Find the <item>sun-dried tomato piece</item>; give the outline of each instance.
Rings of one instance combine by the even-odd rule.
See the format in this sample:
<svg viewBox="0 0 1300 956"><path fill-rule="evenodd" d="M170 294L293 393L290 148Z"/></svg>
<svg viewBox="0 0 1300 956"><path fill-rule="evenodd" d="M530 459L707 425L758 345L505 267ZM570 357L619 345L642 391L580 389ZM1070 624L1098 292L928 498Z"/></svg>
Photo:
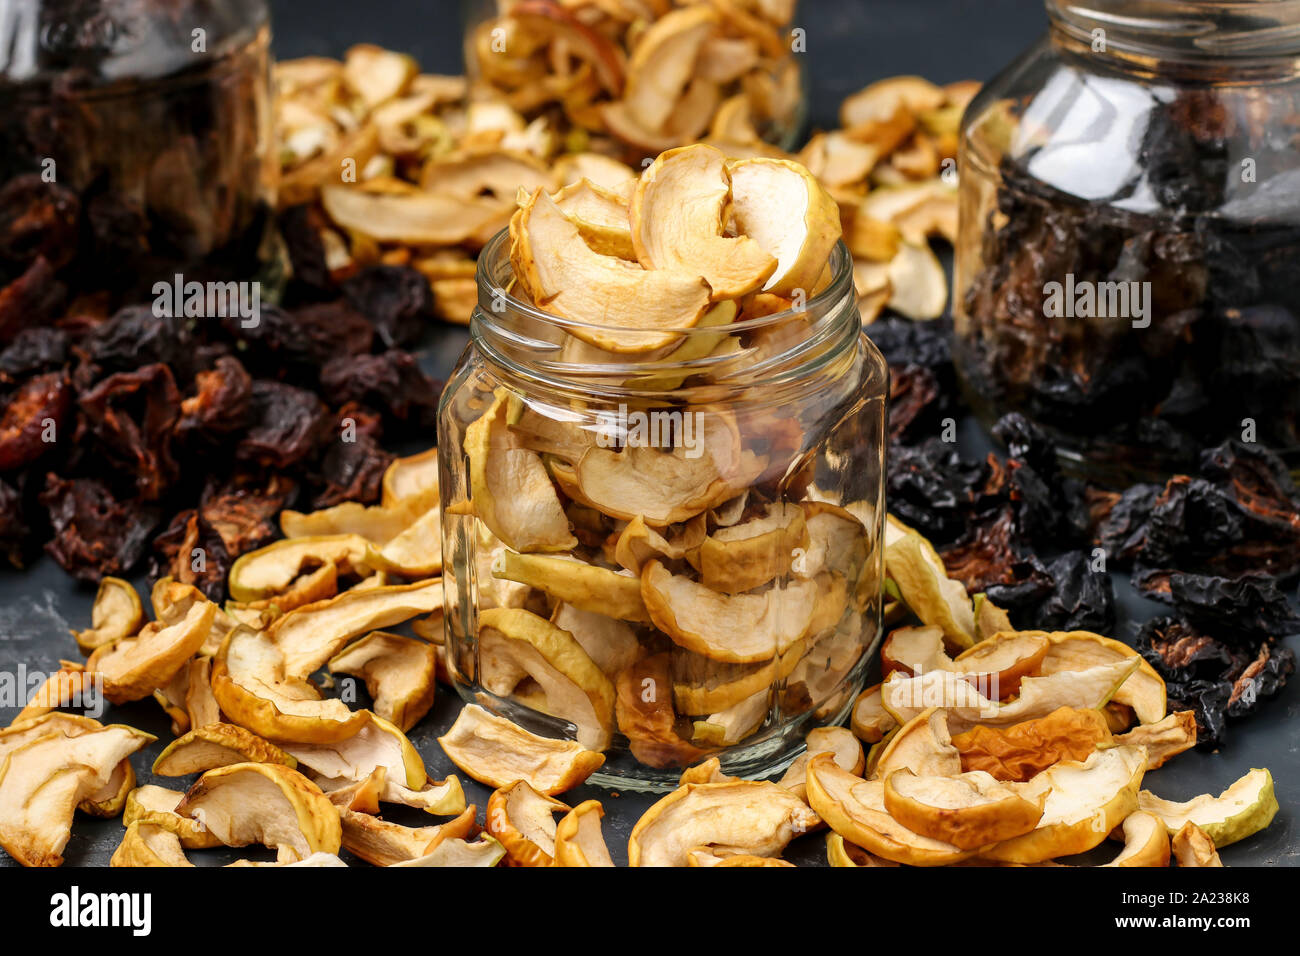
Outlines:
<svg viewBox="0 0 1300 956"><path fill-rule="evenodd" d="M14 177L0 189L0 257L27 264L38 257L45 257L55 269L61 268L72 259L77 249L80 202L75 192L56 182L46 182L40 173L32 173Z"/></svg>
<svg viewBox="0 0 1300 956"><path fill-rule="evenodd" d="M63 372L52 372L26 380L9 398L0 414L0 471L11 471L31 464L52 448L62 435L72 407L72 389Z"/></svg>
<svg viewBox="0 0 1300 956"><path fill-rule="evenodd" d="M326 407L315 394L303 389L273 381L258 380L253 383L250 404L250 426L235 448L235 458L278 470L287 469L313 454L323 440L330 421Z"/></svg>
<svg viewBox="0 0 1300 956"><path fill-rule="evenodd" d="M70 574L79 579L93 582L105 575L124 575L129 573L143 554L159 516L155 509L136 500L119 501L105 484L93 479L66 480L50 473L39 501L47 509L54 536L45 546L47 552Z"/></svg>
<svg viewBox="0 0 1300 956"><path fill-rule="evenodd" d="M81 396L82 426L78 430L78 443L87 433L93 435L105 452L133 478L140 497L148 502L161 499L180 472L171 454L172 434L180 413L180 395L169 367L162 364L151 364L132 372L114 373Z"/></svg>

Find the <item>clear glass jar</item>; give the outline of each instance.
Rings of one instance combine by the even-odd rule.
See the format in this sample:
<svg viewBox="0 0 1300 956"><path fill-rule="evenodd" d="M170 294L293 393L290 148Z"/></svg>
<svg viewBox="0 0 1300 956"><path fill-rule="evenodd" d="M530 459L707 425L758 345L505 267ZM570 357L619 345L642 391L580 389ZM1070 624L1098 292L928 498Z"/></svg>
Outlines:
<svg viewBox="0 0 1300 956"><path fill-rule="evenodd" d="M755 778L777 771L799 751L808 728L844 719L880 637L886 364L861 331L851 276L851 257L841 242L832 256L832 283L801 311L682 331L680 345L636 360L595 351L567 333L576 323L551 316L510 295L509 237L502 233L483 250L478 267L479 304L471 323L471 341L443 394L439 423L447 620L452 678L462 696L545 736L572 738L605 752L606 762L593 780L610 786L657 789L675 786L681 768L717 754L727 772Z"/></svg>
<svg viewBox="0 0 1300 956"><path fill-rule="evenodd" d="M122 303L153 299L152 284L178 274L201 281L250 278L271 261L272 208L277 167L272 141L269 75L269 19L265 0L0 0L0 271L12 279L42 256L88 312L110 310Z"/></svg>
<svg viewBox="0 0 1300 956"><path fill-rule="evenodd" d="M1055 434L1067 465L1105 483L1162 475L1194 465L1199 451L1230 438L1265 443L1300 465L1300 1L1206 2L1199 0L1046 0L1051 32L985 87L965 114L961 145L961 225L956 257L956 361L971 402L988 423L1007 411L1020 410Z"/></svg>
<svg viewBox="0 0 1300 956"><path fill-rule="evenodd" d="M677 5L659 1L570 5L540 0L464 0L465 60L473 100L503 100L527 118L552 117L568 151L602 151L639 168L643 158L706 138L729 146L732 152L761 151L765 143L790 151L797 144L806 115L806 91L794 25L796 0L763 0L746 13L732 8L729 14L706 3Z"/></svg>

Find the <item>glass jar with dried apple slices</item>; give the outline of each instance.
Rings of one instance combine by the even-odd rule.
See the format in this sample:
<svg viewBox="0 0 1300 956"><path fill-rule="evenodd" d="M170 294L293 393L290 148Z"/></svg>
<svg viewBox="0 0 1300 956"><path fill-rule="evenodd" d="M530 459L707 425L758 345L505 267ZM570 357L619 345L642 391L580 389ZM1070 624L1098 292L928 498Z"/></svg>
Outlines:
<svg viewBox="0 0 1300 956"><path fill-rule="evenodd" d="M503 233L486 247L478 263L479 306L471 323L472 342L445 389L439 424L448 636L452 677L462 695L540 734L575 739L606 756L595 782L650 790L675 784L683 768L718 755L724 772L753 778L777 771L797 753L809 728L843 719L879 639L887 367L860 329L848 250L838 241L816 266L823 278L800 308L766 314L763 295L712 302L694 327L647 330L586 324L551 314L529 302L510 260L511 237ZM551 259L583 260L590 253L569 247L547 250Z"/></svg>

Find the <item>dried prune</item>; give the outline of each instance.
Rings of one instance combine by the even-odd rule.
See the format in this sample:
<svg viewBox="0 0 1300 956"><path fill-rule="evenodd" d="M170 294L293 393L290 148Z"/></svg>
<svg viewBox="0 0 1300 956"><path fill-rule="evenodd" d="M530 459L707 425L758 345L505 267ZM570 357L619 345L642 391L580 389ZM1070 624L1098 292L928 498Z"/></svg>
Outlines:
<svg viewBox="0 0 1300 956"><path fill-rule="evenodd" d="M987 464L963 461L953 446L930 437L916 446L893 446L888 463L887 494L891 511L928 538L938 547L952 543L966 531L971 511L979 499L988 474Z"/></svg>
<svg viewBox="0 0 1300 956"><path fill-rule="evenodd" d="M149 574L152 580L168 576L181 583L193 585L213 601L223 601L231 559L220 533L193 508L176 514L167 528L155 537L153 543L155 557Z"/></svg>
<svg viewBox="0 0 1300 956"><path fill-rule="evenodd" d="M220 484L210 484L204 489L199 506L199 513L204 522L214 528L220 536L226 551L232 558L267 544L278 535L277 514L292 503L298 491L298 483L287 476L273 473L268 476L249 472L239 472Z"/></svg>
<svg viewBox="0 0 1300 956"><path fill-rule="evenodd" d="M259 323L245 329L237 318L228 320L224 324L228 332L249 347L244 360L257 370L272 374L279 372L286 364L304 367L311 376L321 364L341 356L358 356L370 352L374 331L369 321L346 303L340 300L301 307L291 312L274 306L262 306Z"/></svg>
<svg viewBox="0 0 1300 956"><path fill-rule="evenodd" d="M68 357L68 336L62 330L48 327L37 327L21 331L8 346L0 350L0 383L16 382L24 378L61 368L66 364Z"/></svg>
<svg viewBox="0 0 1300 956"><path fill-rule="evenodd" d="M129 306L119 310L109 319L93 328L75 346L87 362L103 373L135 370L143 365L161 363L174 367L186 365L193 351L193 340L182 319L157 315L150 306Z"/></svg>
<svg viewBox="0 0 1300 956"><path fill-rule="evenodd" d="M1294 652L1288 647L1269 643L1261 644L1258 654L1232 682L1232 690L1228 704L1228 716L1239 717L1251 713L1261 701L1275 696L1295 671L1296 661Z"/></svg>
<svg viewBox="0 0 1300 956"><path fill-rule="evenodd" d="M24 513L22 496L17 488L0 478L0 552L14 568L22 568L31 531Z"/></svg>
<svg viewBox="0 0 1300 956"><path fill-rule="evenodd" d="M379 438L382 433L381 417L377 413L351 402L340 410L334 431L335 439L330 442L322 459L319 477L324 486L312 499L313 508L324 508L349 500L371 503L379 499L383 474L395 457L380 446Z"/></svg>
<svg viewBox="0 0 1300 956"><path fill-rule="evenodd" d="M250 426L235 447L235 457L239 460L278 470L287 469L311 456L324 438L329 421L326 407L314 393L297 387L266 380L258 380L253 383L250 398Z"/></svg>
<svg viewBox="0 0 1300 956"><path fill-rule="evenodd" d="M74 191L56 182L46 182L39 172L14 177L0 189L0 257L23 264L29 263L38 257L44 257L56 270L70 262L76 252L79 226L80 200Z"/></svg>
<svg viewBox="0 0 1300 956"><path fill-rule="evenodd" d="M413 344L427 325L434 320L432 292L427 279L415 269L403 266L376 265L366 268L341 283L345 298L355 309L369 319L383 344L390 348Z"/></svg>
<svg viewBox="0 0 1300 956"><path fill-rule="evenodd" d="M1246 575L1234 579L1172 571L1139 572L1134 583L1146 595L1172 604L1178 613L1195 625L1226 640L1250 642L1300 633L1300 615L1270 576L1256 574Z"/></svg>
<svg viewBox="0 0 1300 956"><path fill-rule="evenodd" d="M222 356L216 358L212 368L197 373L195 377L196 392L182 401L176 429L178 435L196 434L212 441L243 429L249 422L252 387L252 378L235 356Z"/></svg>
<svg viewBox="0 0 1300 956"><path fill-rule="evenodd" d="M379 354L351 357L342 356L327 362L321 371L320 382L324 392L340 403L356 402L384 412L387 430L397 434L417 432L435 427L441 385L425 375L411 354L401 350L391 349ZM394 425L406 425L407 429L398 429Z"/></svg>
<svg viewBox="0 0 1300 956"><path fill-rule="evenodd" d="M105 575L128 575L144 553L159 516L157 510L140 502L118 500L106 485L94 479L84 478L67 480L50 473L39 501L46 509L54 534L45 549L65 571L79 579L93 582Z"/></svg>
<svg viewBox="0 0 1300 956"><path fill-rule="evenodd" d="M1033 612L1039 628L1065 630L1086 630L1105 633L1113 627L1115 622L1113 585L1108 573L1092 570L1087 556L1082 552L1068 552L1052 561L1046 569L1053 582L1053 591Z"/></svg>
<svg viewBox="0 0 1300 956"><path fill-rule="evenodd" d="M11 471L30 464L52 449L67 425L72 404L72 388L63 372L51 372L26 380L8 399L0 415L0 471Z"/></svg>
<svg viewBox="0 0 1300 956"><path fill-rule="evenodd" d="M933 433L935 423L933 413L940 392L937 380L933 372L923 366L910 365L890 370L889 434L892 441L905 441L911 436L926 431Z"/></svg>
<svg viewBox="0 0 1300 956"><path fill-rule="evenodd" d="M168 365L154 363L133 372L119 372L107 377L79 399L82 418L77 437L78 444L88 435L94 437L103 451L131 477L141 498L146 501L156 501L163 497L180 471L171 453L173 432L180 413L180 395Z"/></svg>
<svg viewBox="0 0 1300 956"><path fill-rule="evenodd" d="M326 222L318 207L311 204L299 204L281 210L278 216L278 222L292 268L294 280L316 291L328 289L333 285L320 232Z"/></svg>
<svg viewBox="0 0 1300 956"><path fill-rule="evenodd" d="M7 344L25 329L47 324L53 320L63 302L66 291L48 260L38 255L22 274L0 289L0 344Z"/></svg>

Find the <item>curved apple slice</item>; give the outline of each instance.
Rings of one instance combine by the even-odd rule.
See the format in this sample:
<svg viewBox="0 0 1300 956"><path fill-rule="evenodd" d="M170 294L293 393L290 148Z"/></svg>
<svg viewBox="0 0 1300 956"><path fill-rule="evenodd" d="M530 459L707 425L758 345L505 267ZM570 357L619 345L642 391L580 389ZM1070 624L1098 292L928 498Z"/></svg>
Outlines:
<svg viewBox="0 0 1300 956"><path fill-rule="evenodd" d="M692 75L700 51L718 23L718 15L708 4L695 4L672 11L653 22L638 42L629 61L623 103L627 113L635 123L648 131L659 131L665 126Z"/></svg>
<svg viewBox="0 0 1300 956"><path fill-rule="evenodd" d="M652 767L662 768L691 764L706 753L677 734L670 660L668 654L656 654L631 664L617 676L616 717L618 730L629 739L629 748L638 761Z"/></svg>
<svg viewBox="0 0 1300 956"><path fill-rule="evenodd" d="M861 745L851 731L842 727L817 727L807 733L805 752L795 759L777 784L806 799L806 775L808 762L819 753L831 753L837 765L856 776L861 776L865 770L865 757Z"/></svg>
<svg viewBox="0 0 1300 956"><path fill-rule="evenodd" d="M540 737L503 718L495 716L477 705L470 704L463 707L453 726L438 741L444 752L455 765L472 778L488 786L502 788L517 780L525 780L536 790L547 795L562 793L579 785L605 762L603 755L587 749L575 741Z"/></svg>
<svg viewBox="0 0 1300 956"><path fill-rule="evenodd" d="M555 838L555 865L562 867L615 867L602 832L601 823L604 813L602 805L597 800L589 800L580 804L562 818L557 826Z"/></svg>
<svg viewBox="0 0 1300 956"><path fill-rule="evenodd" d="M855 701L851 714L851 727L855 735L866 743L875 744L880 742L889 734L898 728L898 720L883 707L882 685L877 684L862 691Z"/></svg>
<svg viewBox="0 0 1300 956"><path fill-rule="evenodd" d="M517 582L543 591L559 601L580 609L598 613L617 619L645 623L650 621L641 593L641 585L638 577L589 564L574 557L521 554L507 550L498 555L492 566L492 576Z"/></svg>
<svg viewBox="0 0 1300 956"><path fill-rule="evenodd" d="M1182 711L1171 714L1156 723L1139 725L1132 730L1114 737L1115 745L1143 746L1147 751L1148 755L1147 771L1157 769L1173 757L1195 746L1198 734L1194 711Z"/></svg>
<svg viewBox="0 0 1300 956"><path fill-rule="evenodd" d="M348 646L328 661L329 672L356 676L363 679L373 700L375 713L392 722L404 732L412 728L431 708L436 694L437 648L429 643L381 631L375 631Z"/></svg>
<svg viewBox="0 0 1300 956"><path fill-rule="evenodd" d="M974 771L953 776L919 776L906 768L891 773L885 778L884 803L887 810L897 821L917 833L967 849L975 849L1007 840L1033 830L1044 813L1041 803L1030 801L986 773Z"/></svg>
<svg viewBox="0 0 1300 956"><path fill-rule="evenodd" d="M193 849L208 848L222 845L220 840L208 831L199 821L178 815L175 810L185 793L153 785L145 785L136 788L128 795L123 813L123 824L128 826L136 822L151 824L176 833L182 846Z"/></svg>
<svg viewBox="0 0 1300 956"><path fill-rule="evenodd" d="M983 684L996 689L998 698L1004 700L1019 693L1021 683L1024 678L1048 673L1043 668L1044 661L1050 652L1051 644L1046 636L1032 632L1003 633L999 638L979 642L956 657L953 662L953 669L958 673L975 676L977 685Z"/></svg>
<svg viewBox="0 0 1300 956"><path fill-rule="evenodd" d="M1171 855L1170 838L1162 820L1150 813L1139 810L1128 815L1123 822L1124 848L1117 857L1103 867L1168 867Z"/></svg>
<svg viewBox="0 0 1300 956"><path fill-rule="evenodd" d="M637 259L632 237L627 202L615 192L597 185L584 178L559 190L552 197L556 204L577 228L592 250L602 255L628 260Z"/></svg>
<svg viewBox="0 0 1300 956"><path fill-rule="evenodd" d="M467 838L476 828L476 808L471 805L459 815L443 824L416 828L403 826L371 815L339 807L336 814L341 826L341 840L344 847L363 860L376 866L391 866L399 863L419 860L433 854L444 841Z"/></svg>
<svg viewBox="0 0 1300 956"><path fill-rule="evenodd" d="M1066 632L1020 632L1048 638L1051 645L1042 663L1041 674L1046 676L1067 671L1080 671L1097 666L1136 659L1139 663L1137 669L1116 691L1112 698L1115 702L1132 707L1142 725L1156 723L1166 717L1167 698L1165 682L1148 662L1131 647L1121 642L1086 631Z"/></svg>
<svg viewBox="0 0 1300 956"><path fill-rule="evenodd" d="M1214 868L1223 866L1213 839L1203 830L1194 823L1187 821L1171 839L1171 849L1180 867Z"/></svg>
<svg viewBox="0 0 1300 956"><path fill-rule="evenodd" d="M482 835L477 841L469 842L460 838L443 839L428 853L422 856L389 864L394 867L496 867L506 855L504 847L495 839L487 835Z"/></svg>
<svg viewBox="0 0 1300 956"><path fill-rule="evenodd" d="M87 671L101 674L105 695L113 703L122 704L143 698L167 683L203 645L211 629L218 608L196 589L186 586L186 596L176 603L173 616L146 624L137 635L102 645L92 653L86 664Z"/></svg>
<svg viewBox="0 0 1300 956"><path fill-rule="evenodd" d="M882 779L899 770L906 769L923 776L955 776L963 772L960 753L953 744L948 729L948 715L943 709L931 708L921 713L898 729L881 744L881 749L870 768L869 779Z"/></svg>
<svg viewBox="0 0 1300 956"><path fill-rule="evenodd" d="M135 822L128 825L121 842L110 859L109 867L192 867L193 865L185 855L179 837L173 832L157 825L143 822Z"/></svg>
<svg viewBox="0 0 1300 956"><path fill-rule="evenodd" d="M1103 713L1097 709L1061 707L1046 716L1014 724L1004 728L979 726L953 737L952 742L960 753L964 770L982 770L1003 781L1025 782L1061 760L1085 761L1096 749L1112 746L1112 738ZM1114 739L1115 744L1127 743L1121 739Z"/></svg>
<svg viewBox="0 0 1300 956"><path fill-rule="evenodd" d="M219 722L193 729L170 743L157 757L152 768L156 775L171 777L185 776L237 763L256 762L278 763L295 769L298 763L292 756L273 744L240 726Z"/></svg>
<svg viewBox="0 0 1300 956"><path fill-rule="evenodd" d="M776 502L767 506L764 513L750 520L717 529L700 543L698 550L685 556L699 572L701 584L716 591L739 593L760 587L789 572L795 559L796 549L808 550L809 540L804 510L799 505Z"/></svg>
<svg viewBox="0 0 1300 956"><path fill-rule="evenodd" d="M859 867L897 867L901 864L878 857L847 841L838 833L832 831L826 835L828 865L836 868Z"/></svg>
<svg viewBox="0 0 1300 956"><path fill-rule="evenodd" d="M72 632L83 654L89 655L100 647L136 634L144 623L143 610L139 595L134 586L119 578L106 576L101 579L92 607L92 628Z"/></svg>
<svg viewBox="0 0 1300 956"><path fill-rule="evenodd" d="M1266 769L1252 769L1216 797L1207 793L1182 803L1165 800L1148 791L1140 792L1138 802L1139 808L1163 820L1170 834L1177 833L1186 823L1194 823L1212 839L1216 847L1223 847L1252 835L1268 826L1279 811L1271 772Z"/></svg>
<svg viewBox="0 0 1300 956"><path fill-rule="evenodd" d="M571 808L555 798L539 793L521 779L496 791L489 798L486 809L486 830L505 847L510 865L522 867L547 867L555 865L557 823L554 816L558 812L570 813Z"/></svg>

